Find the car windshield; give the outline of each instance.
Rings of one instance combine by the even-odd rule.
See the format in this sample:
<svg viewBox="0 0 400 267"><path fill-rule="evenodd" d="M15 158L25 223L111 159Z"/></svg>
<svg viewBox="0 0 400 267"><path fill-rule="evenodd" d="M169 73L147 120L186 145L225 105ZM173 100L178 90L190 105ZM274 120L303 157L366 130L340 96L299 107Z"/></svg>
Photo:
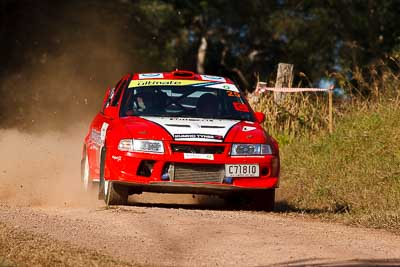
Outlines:
<svg viewBox="0 0 400 267"><path fill-rule="evenodd" d="M201 118L228 119L254 121L254 117L248 104L244 99L235 86L227 84L223 88L221 84L211 83L211 86L222 88L210 88L210 83L204 83L199 84L180 86L136 86L127 88L123 97L120 112L120 117L133 116L148 116L171 117L192 117ZM228 90L225 88L233 88L237 90Z"/></svg>

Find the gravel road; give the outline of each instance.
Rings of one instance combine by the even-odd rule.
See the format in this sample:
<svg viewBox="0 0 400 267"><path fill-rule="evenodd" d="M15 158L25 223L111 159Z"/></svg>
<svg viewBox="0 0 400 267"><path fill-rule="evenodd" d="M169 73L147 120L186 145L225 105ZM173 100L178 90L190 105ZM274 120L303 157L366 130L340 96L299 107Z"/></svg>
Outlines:
<svg viewBox="0 0 400 267"><path fill-rule="evenodd" d="M305 217L296 217L275 213L225 210L223 205L201 204L143 204L130 206L106 208L99 202L89 207L38 207L16 206L5 204L0 204L0 254L11 262L32 265L107 266L111 265L130 266L286 266L320 265L329 266L366 266L383 266L400 265L400 237L383 231L350 227L337 224L319 222ZM178 203L185 203L186 198L175 197ZM7 245L7 238L15 240ZM30 259L26 254L35 256Z"/></svg>

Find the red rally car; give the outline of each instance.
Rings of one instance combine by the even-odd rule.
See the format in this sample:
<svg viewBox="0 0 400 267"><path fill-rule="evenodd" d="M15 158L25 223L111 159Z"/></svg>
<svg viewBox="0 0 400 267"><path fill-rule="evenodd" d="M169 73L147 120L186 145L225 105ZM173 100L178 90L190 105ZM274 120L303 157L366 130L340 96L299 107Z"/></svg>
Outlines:
<svg viewBox="0 0 400 267"><path fill-rule="evenodd" d="M101 111L96 115L84 140L82 159L82 180L86 190L95 183L99 185L99 198L104 199L107 205L126 205L129 194L139 194L144 192L206 194L217 195L231 199L246 199L255 208L261 210L272 210L275 202L275 189L279 183L280 162L278 144L260 125L266 118L263 113L253 111L246 100L243 94L233 82L224 77L196 74L189 71L178 70L173 72L128 74L121 79L114 87L107 90Z"/></svg>

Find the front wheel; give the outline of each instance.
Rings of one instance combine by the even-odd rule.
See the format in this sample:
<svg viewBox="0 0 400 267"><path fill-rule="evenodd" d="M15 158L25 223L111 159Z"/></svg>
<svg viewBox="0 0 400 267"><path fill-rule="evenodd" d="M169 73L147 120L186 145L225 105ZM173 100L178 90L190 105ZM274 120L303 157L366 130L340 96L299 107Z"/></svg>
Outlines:
<svg viewBox="0 0 400 267"><path fill-rule="evenodd" d="M114 205L126 205L128 201L128 191L126 186L112 182L110 181L111 182L106 181L104 186L105 190L104 200L107 206Z"/></svg>
<svg viewBox="0 0 400 267"><path fill-rule="evenodd" d="M99 193L98 195L99 199L104 199L107 206L114 205L126 205L128 201L128 188L125 186L105 179L104 172L106 161L106 150L104 146L101 152L100 167L100 176Z"/></svg>

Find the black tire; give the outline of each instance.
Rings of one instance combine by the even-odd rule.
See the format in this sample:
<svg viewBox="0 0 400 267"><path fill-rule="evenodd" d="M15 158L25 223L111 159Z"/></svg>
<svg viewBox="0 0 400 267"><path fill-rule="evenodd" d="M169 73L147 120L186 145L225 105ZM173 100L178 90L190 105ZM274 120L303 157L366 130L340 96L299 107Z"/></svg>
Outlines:
<svg viewBox="0 0 400 267"><path fill-rule="evenodd" d="M268 190L264 190L251 193L248 197L249 202L251 210L263 211L267 211L269 212L274 210L275 204L275 189L266 189Z"/></svg>
<svg viewBox="0 0 400 267"><path fill-rule="evenodd" d="M102 147L100 158L100 167L99 165L100 171L99 183L98 192L98 199L100 200L104 200L105 198L105 188L104 183L105 185L104 175L104 171L105 161L106 151L105 146Z"/></svg>
<svg viewBox="0 0 400 267"><path fill-rule="evenodd" d="M126 186L113 182L109 182L108 185L108 189L104 199L107 206L114 205L126 205L128 200L128 189Z"/></svg>

